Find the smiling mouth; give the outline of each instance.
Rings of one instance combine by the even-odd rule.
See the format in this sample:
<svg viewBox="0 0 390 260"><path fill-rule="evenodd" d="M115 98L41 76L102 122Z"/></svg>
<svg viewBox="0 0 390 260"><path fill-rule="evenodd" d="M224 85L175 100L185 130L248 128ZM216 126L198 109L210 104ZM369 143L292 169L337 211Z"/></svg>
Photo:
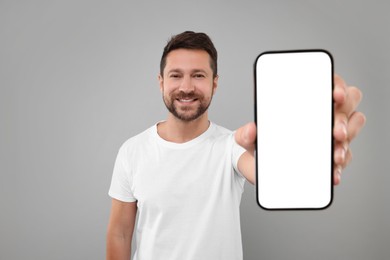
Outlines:
<svg viewBox="0 0 390 260"><path fill-rule="evenodd" d="M180 102L185 103L189 103L193 102L197 100L196 98L193 98L189 99L176 99Z"/></svg>

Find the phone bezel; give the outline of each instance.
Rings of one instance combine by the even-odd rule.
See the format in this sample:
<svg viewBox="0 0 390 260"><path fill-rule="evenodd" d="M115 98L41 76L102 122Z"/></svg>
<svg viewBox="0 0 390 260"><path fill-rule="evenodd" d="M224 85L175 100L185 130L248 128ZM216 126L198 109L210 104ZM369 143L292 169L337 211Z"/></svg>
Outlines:
<svg viewBox="0 0 390 260"><path fill-rule="evenodd" d="M255 163L256 179L255 183L256 189L256 202L258 206L265 210L272 211L285 211L318 210L323 210L328 208L333 202L334 198L333 177L334 171L333 167L334 147L333 135L334 119L334 104L333 95L332 93L331 106L331 126L330 133L332 142L331 143L331 169L329 178L331 178L330 184L329 203L322 207L310 207L276 208L272 208L266 207L262 205L259 199L259 190L258 159L258 155L257 150L258 146L257 139L255 145ZM279 50L267 51L263 52L256 57L254 64L254 111L255 123L257 126L257 77L257 65L260 58L264 55L272 54L291 53L322 52L329 56L331 63L331 76L331 89L333 94L334 87L334 62L333 57L329 51L322 49L297 49L293 50Z"/></svg>

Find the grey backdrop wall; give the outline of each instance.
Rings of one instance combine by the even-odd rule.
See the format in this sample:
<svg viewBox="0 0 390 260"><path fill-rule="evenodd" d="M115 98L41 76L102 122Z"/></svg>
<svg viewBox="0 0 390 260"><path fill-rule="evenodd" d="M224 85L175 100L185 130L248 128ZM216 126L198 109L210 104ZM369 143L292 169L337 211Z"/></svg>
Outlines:
<svg viewBox="0 0 390 260"><path fill-rule="evenodd" d="M118 149L123 141L166 117L157 82L158 65L163 46L171 35L187 30L204 31L212 37L219 51L220 86L210 109L210 117L214 122L232 129L253 120L253 63L256 56L265 50L307 48L325 48L334 55L336 72L344 77L350 84L359 86L365 94L360 108L368 117L367 125L353 145L354 161L344 173L341 186L336 187L334 203L328 210L315 212L266 212L257 207L254 198L254 187L248 184L242 200L241 210L245 260L266 259L390 259L390 220L388 151L389 143L389 101L390 58L389 3L385 1L264 1L125 1L11 1L1 0L0 5L0 79L1 153L0 198L1 205L0 224L0 259L105 259L105 236L110 204L107 194L114 160Z"/></svg>

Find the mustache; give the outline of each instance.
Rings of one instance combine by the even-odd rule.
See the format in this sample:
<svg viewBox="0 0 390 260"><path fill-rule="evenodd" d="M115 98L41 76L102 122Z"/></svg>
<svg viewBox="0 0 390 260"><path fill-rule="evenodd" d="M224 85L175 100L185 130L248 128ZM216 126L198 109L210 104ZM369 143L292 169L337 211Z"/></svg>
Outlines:
<svg viewBox="0 0 390 260"><path fill-rule="evenodd" d="M203 97L202 95L195 92L196 91L186 92L181 91L177 93L172 96L176 99L199 99Z"/></svg>

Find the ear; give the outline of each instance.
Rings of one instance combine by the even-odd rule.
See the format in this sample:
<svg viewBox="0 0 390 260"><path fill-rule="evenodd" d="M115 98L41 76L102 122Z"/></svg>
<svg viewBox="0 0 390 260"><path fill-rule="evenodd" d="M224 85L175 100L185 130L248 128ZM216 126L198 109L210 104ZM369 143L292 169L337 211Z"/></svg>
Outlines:
<svg viewBox="0 0 390 260"><path fill-rule="evenodd" d="M219 75L216 75L213 80L213 93L215 93L218 87L218 83Z"/></svg>
<svg viewBox="0 0 390 260"><path fill-rule="evenodd" d="M162 75L160 74L159 73L158 78L160 91L163 92L163 85L164 81L163 83L164 80Z"/></svg>

